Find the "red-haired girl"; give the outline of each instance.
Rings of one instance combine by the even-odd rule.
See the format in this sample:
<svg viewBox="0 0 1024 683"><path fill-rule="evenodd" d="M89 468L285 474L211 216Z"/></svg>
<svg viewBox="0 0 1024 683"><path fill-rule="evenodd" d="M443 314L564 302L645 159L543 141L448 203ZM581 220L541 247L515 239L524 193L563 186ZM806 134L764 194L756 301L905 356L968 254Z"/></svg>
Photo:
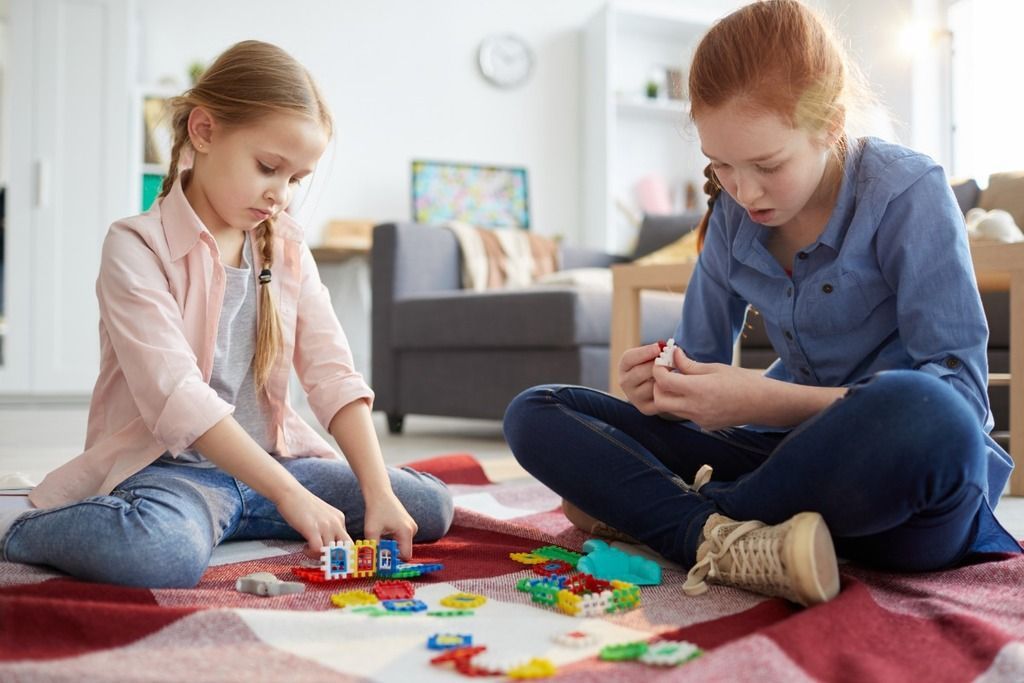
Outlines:
<svg viewBox="0 0 1024 683"><path fill-rule="evenodd" d="M710 580L809 605L829 600L839 592L836 552L854 561L898 571L934 570L955 565L972 552L1021 550L992 514L1013 464L989 435L993 423L987 397L987 325L974 279L963 220L941 167L922 154L873 138L854 139L845 133L846 116L859 101L854 72L822 21L796 0L769 0L745 6L714 25L696 48L688 83L693 118L708 165L709 209L700 227L703 248L686 294L672 368L656 365L658 344L629 349L620 360L618 380L629 402L583 387L548 385L524 391L507 409L504 430L515 455L525 468L564 497L569 519L590 533L626 534L689 568L685 592L699 595ZM758 309L779 359L764 373L729 365L749 306Z"/></svg>

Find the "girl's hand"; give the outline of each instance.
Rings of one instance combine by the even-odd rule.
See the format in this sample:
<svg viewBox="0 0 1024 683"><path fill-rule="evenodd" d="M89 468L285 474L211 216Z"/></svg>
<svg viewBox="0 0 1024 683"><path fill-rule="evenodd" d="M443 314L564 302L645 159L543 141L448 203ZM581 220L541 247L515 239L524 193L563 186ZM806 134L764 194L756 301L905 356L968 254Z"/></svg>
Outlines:
<svg viewBox="0 0 1024 683"><path fill-rule="evenodd" d="M648 415L654 415L660 412L655 405L654 390L654 361L662 352L657 342L627 350L621 357L618 368L618 381L629 402L635 406L642 413Z"/></svg>
<svg viewBox="0 0 1024 683"><path fill-rule="evenodd" d="M702 363L689 359L678 347L672 356L677 373L666 367L656 366L653 371L653 401L656 413L668 413L693 422L705 430L716 430L758 421L756 415L760 392L765 386L766 380L760 372L718 363Z"/></svg>
<svg viewBox="0 0 1024 683"><path fill-rule="evenodd" d="M418 529L417 524L392 491L366 497L366 509L364 521L364 538L371 540L379 540L382 535L388 535L392 537L398 542L400 558L406 560L412 559L412 551L413 539Z"/></svg>
<svg viewBox="0 0 1024 683"><path fill-rule="evenodd" d="M291 490L275 502L279 512L286 522L307 541L306 555L310 557L321 557L322 547L334 542L352 541L346 529L344 513L330 505L302 487Z"/></svg>

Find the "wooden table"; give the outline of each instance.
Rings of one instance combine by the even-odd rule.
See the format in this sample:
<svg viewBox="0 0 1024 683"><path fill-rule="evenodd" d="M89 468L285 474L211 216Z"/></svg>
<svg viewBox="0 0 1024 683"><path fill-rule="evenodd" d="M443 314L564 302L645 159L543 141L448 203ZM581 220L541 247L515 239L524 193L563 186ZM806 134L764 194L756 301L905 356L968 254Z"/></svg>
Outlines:
<svg viewBox="0 0 1024 683"><path fill-rule="evenodd" d="M1009 386L1010 426L1010 454L1019 466L1011 474L1010 495L1024 496L1024 380L1011 381L1013 377L1024 378L1024 243L1009 244L972 244L972 257L980 291L1010 291L1010 373L990 373L989 384ZM664 289L683 293L695 266L694 262L674 264L644 265L625 264L612 266L613 280L609 382L613 395L624 396L617 384L618 362L625 350L640 345L641 318L640 295L644 289Z"/></svg>

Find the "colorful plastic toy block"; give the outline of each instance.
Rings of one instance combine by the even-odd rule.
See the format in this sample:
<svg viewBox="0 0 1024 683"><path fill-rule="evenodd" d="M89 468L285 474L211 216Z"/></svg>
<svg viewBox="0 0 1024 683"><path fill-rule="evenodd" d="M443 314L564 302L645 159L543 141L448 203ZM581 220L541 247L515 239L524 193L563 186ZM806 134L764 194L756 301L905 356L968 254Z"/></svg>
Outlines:
<svg viewBox="0 0 1024 683"><path fill-rule="evenodd" d="M532 601L550 607L554 607L567 614L575 616L594 616L604 613L627 611L639 605L640 599L639 588L629 583L616 580L610 582L594 578L586 574L577 574L570 577L548 577L541 579L520 579L517 583L517 590L530 593Z"/></svg>
<svg viewBox="0 0 1024 683"><path fill-rule="evenodd" d="M426 616L444 617L448 617L471 616L475 614L475 610L457 609L447 610L430 611L426 612Z"/></svg>
<svg viewBox="0 0 1024 683"><path fill-rule="evenodd" d="M269 572L257 572L236 579L235 591L270 597L304 592L305 585L298 582L289 582L280 580L273 574Z"/></svg>
<svg viewBox="0 0 1024 683"><path fill-rule="evenodd" d="M472 646L468 647L456 648L447 651L431 659L430 663L435 665L452 664L459 673L469 676L488 676L502 673L477 666L472 662L473 658L488 649L484 646Z"/></svg>
<svg viewBox="0 0 1024 683"><path fill-rule="evenodd" d="M551 559L542 564L535 564L532 568L534 572L540 575L546 576L565 575L575 571L573 565L563 560Z"/></svg>
<svg viewBox="0 0 1024 683"><path fill-rule="evenodd" d="M377 553L377 573L381 576L389 576L393 573L395 568L399 563L398 544L396 540L392 539L382 539L378 542Z"/></svg>
<svg viewBox="0 0 1024 683"><path fill-rule="evenodd" d="M507 676L513 679L531 679L544 678L552 676L557 672L555 665L548 659L535 657L530 659L527 663L514 667L510 668L505 672Z"/></svg>
<svg viewBox="0 0 1024 683"><path fill-rule="evenodd" d="M443 564L403 563L398 561L398 544L394 539L384 539L379 541L367 540L359 540L352 542L333 543L322 547L321 564L319 570L308 567L293 567L291 571L296 576L308 582L325 582L379 576L385 578L399 579L416 577L443 569Z"/></svg>
<svg viewBox="0 0 1024 683"><path fill-rule="evenodd" d="M360 590L352 590L350 591L343 591L330 596L331 603L340 608L352 606L374 605L378 603L378 597L368 592Z"/></svg>
<svg viewBox="0 0 1024 683"><path fill-rule="evenodd" d="M589 632L578 630L575 630L560 634L553 637L554 642L561 646L575 648L584 648L593 646L599 642L598 637L594 634Z"/></svg>
<svg viewBox="0 0 1024 683"><path fill-rule="evenodd" d="M557 546L549 545L533 550L532 554L538 555L550 559L556 559L566 561L574 567L576 567L578 561L583 555Z"/></svg>
<svg viewBox="0 0 1024 683"><path fill-rule="evenodd" d="M599 654L599 659L607 661L630 661L638 659L647 652L649 647L647 643L643 641L632 642L608 645L602 648Z"/></svg>
<svg viewBox="0 0 1024 683"><path fill-rule="evenodd" d="M466 634L437 633L430 636L427 642L427 648L434 650L447 650L455 648L460 648L472 646L472 635Z"/></svg>
<svg viewBox="0 0 1024 683"><path fill-rule="evenodd" d="M509 558L520 563L529 565L546 563L551 559L534 553L521 553L510 553Z"/></svg>
<svg viewBox="0 0 1024 683"><path fill-rule="evenodd" d="M577 569L600 579L617 579L639 585L657 585L661 583L661 567L654 561L610 546L604 541L597 539L590 539L584 543L583 549L587 554L578 561Z"/></svg>
<svg viewBox="0 0 1024 683"><path fill-rule="evenodd" d="M366 606L354 607L349 610L352 614L360 614L366 616L376 617L383 616L390 616L404 613L391 612L376 605L364 605Z"/></svg>
<svg viewBox="0 0 1024 683"><path fill-rule="evenodd" d="M704 652L694 644L684 641L657 641L648 645L647 651L638 658L639 662L657 666L674 666L684 663L701 656Z"/></svg>
<svg viewBox="0 0 1024 683"><path fill-rule="evenodd" d="M398 600L385 600L381 602L385 609L396 612L416 612L425 611L429 608L423 601L415 599L402 599Z"/></svg>
<svg viewBox="0 0 1024 683"><path fill-rule="evenodd" d="M448 607L459 609L470 609L478 607L486 603L487 598L481 595L468 593L456 593L443 598L439 601L441 605Z"/></svg>
<svg viewBox="0 0 1024 683"><path fill-rule="evenodd" d="M669 368L674 369L674 362L673 357L676 346L674 338L669 338L661 350L661 354L654 361L656 365L669 367ZM661 346L660 341L658 346Z"/></svg>
<svg viewBox="0 0 1024 683"><path fill-rule="evenodd" d="M388 577L397 579L404 578L414 578L443 569L443 564L437 563L425 564L427 563L399 563Z"/></svg>
<svg viewBox="0 0 1024 683"><path fill-rule="evenodd" d="M386 580L375 582L372 591L380 600L391 600L406 599L414 597L415 591L413 584L408 581L402 580Z"/></svg>

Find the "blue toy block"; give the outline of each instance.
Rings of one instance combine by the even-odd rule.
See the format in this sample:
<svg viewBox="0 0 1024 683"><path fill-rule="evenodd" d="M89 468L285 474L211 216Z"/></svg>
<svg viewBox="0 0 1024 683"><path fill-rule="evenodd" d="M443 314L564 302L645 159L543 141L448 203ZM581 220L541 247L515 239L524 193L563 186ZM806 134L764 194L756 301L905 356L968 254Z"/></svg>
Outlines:
<svg viewBox="0 0 1024 683"><path fill-rule="evenodd" d="M430 636L427 643L427 647L432 650L445 650L471 646L473 639L471 634L464 634L438 633Z"/></svg>
<svg viewBox="0 0 1024 683"><path fill-rule="evenodd" d="M379 576L388 576L395 571L395 567L399 564L398 557L398 542L392 539L381 539L378 545L377 568Z"/></svg>
<svg viewBox="0 0 1024 683"><path fill-rule="evenodd" d="M400 600L386 600L381 603L386 610L397 612L418 612L427 610L428 606L423 601L416 599L404 599Z"/></svg>

